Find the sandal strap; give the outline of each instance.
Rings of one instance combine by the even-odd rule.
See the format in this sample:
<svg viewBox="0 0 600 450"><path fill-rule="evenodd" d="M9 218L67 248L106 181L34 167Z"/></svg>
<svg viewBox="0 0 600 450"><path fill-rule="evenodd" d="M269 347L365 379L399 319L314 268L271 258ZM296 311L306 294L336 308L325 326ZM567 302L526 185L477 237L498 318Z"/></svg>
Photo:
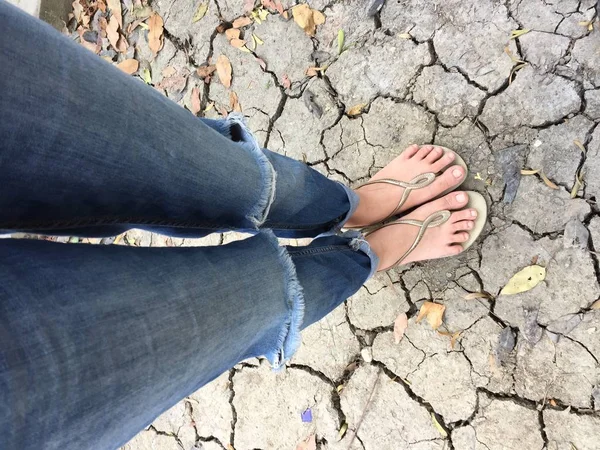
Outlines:
<svg viewBox="0 0 600 450"><path fill-rule="evenodd" d="M388 184L404 188L404 191L397 205L391 213L384 219L381 221L385 221L394 216L406 202L412 190L421 189L428 186L434 182L436 175L430 171L417 176L408 182L388 178L384 179L371 180L360 185L355 188L356 190L362 187L375 184Z"/></svg>
<svg viewBox="0 0 600 450"><path fill-rule="evenodd" d="M418 246L428 228L431 228L439 226L447 222L451 216L451 212L448 210L441 210L430 215L423 221L412 219L401 219L391 222L383 224L369 231L365 235L365 237L377 231L389 226L396 225L410 225L420 227L419 231L413 243L407 251L393 264L385 270L388 270L401 264L406 257Z"/></svg>

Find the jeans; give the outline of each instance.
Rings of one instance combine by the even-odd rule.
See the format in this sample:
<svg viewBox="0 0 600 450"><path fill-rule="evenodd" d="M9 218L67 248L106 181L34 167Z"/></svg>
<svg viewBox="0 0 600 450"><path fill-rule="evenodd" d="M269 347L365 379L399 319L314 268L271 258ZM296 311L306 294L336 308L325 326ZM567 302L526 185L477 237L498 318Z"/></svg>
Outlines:
<svg viewBox="0 0 600 450"><path fill-rule="evenodd" d="M95 237L113 235L135 227L181 237L199 237L222 230L243 230L255 233L250 239L216 247L178 248L136 248L0 239L0 449L112 449L122 445L164 411L243 359L263 355L276 367L284 365L298 347L300 330L323 317L356 291L375 271L378 260L358 233L340 233L341 227L357 206L356 194L299 162L261 149L237 116L222 121L200 120L151 88L115 68L50 28L0 0L0 231ZM277 237L316 237L306 247L279 247Z"/></svg>

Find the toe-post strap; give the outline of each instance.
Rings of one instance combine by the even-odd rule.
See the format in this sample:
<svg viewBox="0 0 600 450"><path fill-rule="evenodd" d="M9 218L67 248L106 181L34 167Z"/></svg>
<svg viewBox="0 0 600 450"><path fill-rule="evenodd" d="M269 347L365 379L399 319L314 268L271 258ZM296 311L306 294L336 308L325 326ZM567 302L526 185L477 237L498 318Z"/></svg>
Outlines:
<svg viewBox="0 0 600 450"><path fill-rule="evenodd" d="M394 209L383 221L388 220L396 214L406 202L410 194L414 190L424 188L432 184L436 177L435 173L429 172L417 176L411 180L407 182L388 178L384 179L371 180L362 184L355 188L355 190L368 185L379 184L388 184L404 188L403 193L397 205Z"/></svg>
<svg viewBox="0 0 600 450"><path fill-rule="evenodd" d="M410 225L419 227L419 231L413 243L407 251L392 265L388 269L398 266L419 244L428 228L431 228L439 226L447 222L451 216L451 212L447 210L443 210L431 214L423 221L412 219L401 219L391 222L383 224L369 231L365 235L365 237L377 231L389 226L396 225Z"/></svg>

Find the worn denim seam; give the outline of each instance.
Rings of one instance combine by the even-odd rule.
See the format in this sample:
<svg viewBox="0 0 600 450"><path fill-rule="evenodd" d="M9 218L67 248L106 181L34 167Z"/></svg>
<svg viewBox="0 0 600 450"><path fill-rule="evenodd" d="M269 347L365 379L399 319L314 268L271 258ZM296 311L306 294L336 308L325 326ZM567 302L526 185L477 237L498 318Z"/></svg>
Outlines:
<svg viewBox="0 0 600 450"><path fill-rule="evenodd" d="M308 256L316 254L326 253L336 251L350 250L347 245L330 245L326 246L299 250L292 249L288 249L289 254L296 256Z"/></svg>
<svg viewBox="0 0 600 450"><path fill-rule="evenodd" d="M300 332L304 317L305 302L302 287L298 279L294 263L286 248L280 245L276 236L269 230L264 230L260 232L268 237L272 246L276 248L280 260L285 271L285 279L286 303L288 310L288 316L279 334L276 347L265 355L275 369L281 368L291 357L299 347L301 342L301 337Z"/></svg>

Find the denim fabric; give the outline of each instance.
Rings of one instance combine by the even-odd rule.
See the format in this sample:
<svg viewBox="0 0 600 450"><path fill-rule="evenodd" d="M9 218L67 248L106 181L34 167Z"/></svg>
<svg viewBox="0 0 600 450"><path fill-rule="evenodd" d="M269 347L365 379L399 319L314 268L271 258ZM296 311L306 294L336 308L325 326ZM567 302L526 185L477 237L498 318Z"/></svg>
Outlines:
<svg viewBox="0 0 600 450"><path fill-rule="evenodd" d="M357 290L377 268L377 260L359 234L334 235L356 208L358 198L347 188L324 177L303 164L260 148L237 115L224 121L199 120L146 85L126 75L38 21L0 0L0 229L86 236L104 236L119 233L135 226L178 236L202 236L217 230L249 230L257 233L252 238L224 246L189 248L133 248L114 246L66 245L40 241L0 240L0 449L113 449L123 444L171 406L244 358L265 355L276 368L286 363L298 346L300 330L324 316ZM275 236L320 236L307 247L280 247Z"/></svg>

